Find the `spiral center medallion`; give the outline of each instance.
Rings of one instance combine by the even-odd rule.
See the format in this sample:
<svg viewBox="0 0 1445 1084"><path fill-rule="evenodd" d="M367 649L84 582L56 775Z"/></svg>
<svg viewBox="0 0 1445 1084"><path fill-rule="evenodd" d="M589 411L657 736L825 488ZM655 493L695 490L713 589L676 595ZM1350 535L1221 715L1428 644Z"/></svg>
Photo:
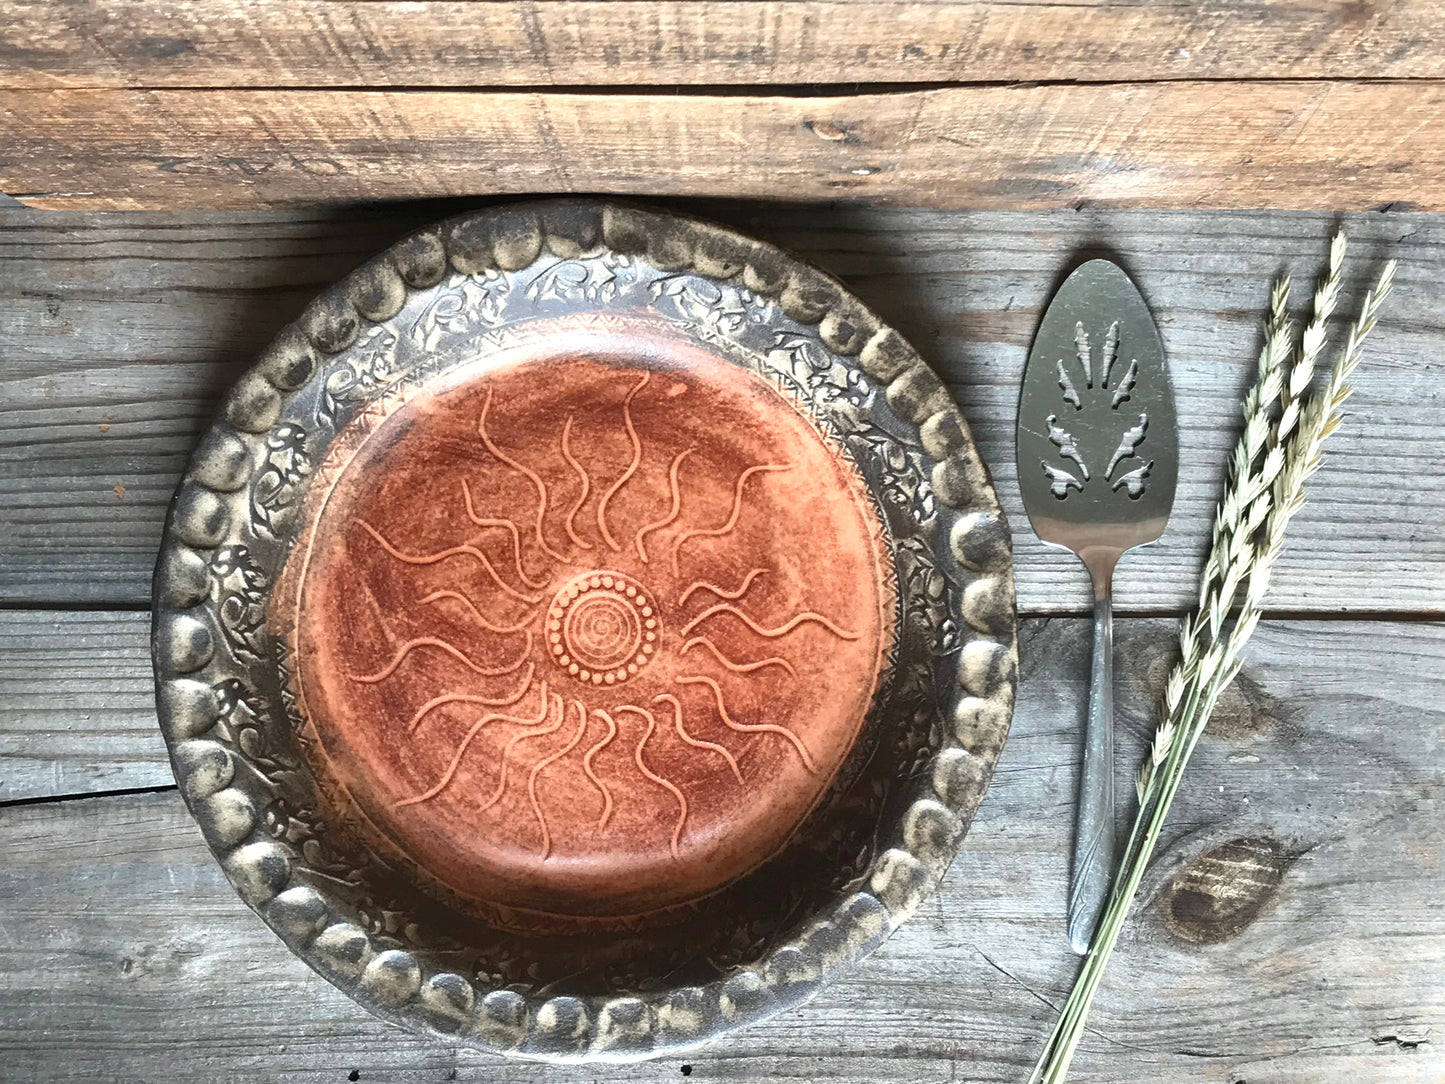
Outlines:
<svg viewBox="0 0 1445 1084"><path fill-rule="evenodd" d="M596 685L611 685L628 680L650 661L656 648L660 626L654 602L638 582L617 572L593 571L573 578L555 596L548 613L547 638L553 661L579 680Z"/></svg>

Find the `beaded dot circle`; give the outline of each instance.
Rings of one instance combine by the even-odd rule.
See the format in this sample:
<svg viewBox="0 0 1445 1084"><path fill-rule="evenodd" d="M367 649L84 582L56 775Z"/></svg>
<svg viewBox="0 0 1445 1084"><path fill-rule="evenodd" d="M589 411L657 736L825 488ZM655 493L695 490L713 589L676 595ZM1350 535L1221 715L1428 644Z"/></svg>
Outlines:
<svg viewBox="0 0 1445 1084"><path fill-rule="evenodd" d="M552 661L578 680L595 685L613 685L628 680L651 661L659 640L660 622L654 602L641 584L621 573L598 570L575 577L559 590L548 611L546 634Z"/></svg>

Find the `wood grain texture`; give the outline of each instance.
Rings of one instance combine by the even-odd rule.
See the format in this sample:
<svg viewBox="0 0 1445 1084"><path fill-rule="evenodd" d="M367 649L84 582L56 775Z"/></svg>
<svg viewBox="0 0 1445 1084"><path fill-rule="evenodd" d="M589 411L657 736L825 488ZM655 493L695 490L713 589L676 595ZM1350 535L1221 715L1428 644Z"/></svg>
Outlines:
<svg viewBox="0 0 1445 1084"><path fill-rule="evenodd" d="M1250 644L1243 682L1228 694L1198 751L1155 866L1106 980L1071 1080L1285 1084L1434 1081L1445 1069L1445 1006L1440 839L1445 838L1445 718L1438 697L1445 624L1335 621L1264 623ZM105 1076L133 1081L186 1079L395 1080L579 1081L598 1079L596 1070L514 1064L411 1037L373 1020L300 964L235 898L173 792L0 808L0 1045L7 1074L26 1082ZM1076 966L1063 938L1067 856L1088 649L1086 621L1041 619L1025 622L1019 708L995 781L941 893L868 963L808 1005L687 1059L691 1080L890 1082L1022 1080ZM1172 622L1120 622L1121 786L1160 690L1173 644ZM607 1081L681 1080L680 1060L606 1070ZM65 746L37 736L34 756Z"/></svg>
<svg viewBox="0 0 1445 1084"><path fill-rule="evenodd" d="M0 211L0 517L0 601L145 605L166 503L216 400L252 356L322 288L415 225L462 208L423 204L368 213L326 212L87 215ZM731 204L688 207L774 241L840 276L944 373L971 423L1013 524L1020 606L1024 613L1087 613L1087 578L1072 555L1043 547L1027 528L1014 481L1013 431L1018 382L1040 311L1074 255L1112 250L1137 279L1162 328L1181 416L1181 478L1173 519L1161 542L1126 558L1116 580L1120 612L1181 611L1190 601L1257 344L1256 326L1273 275L1292 267L1303 281L1320 266L1335 215L1271 213L1220 215L1102 211L962 214L858 208L788 209ZM1354 242L1348 310L1385 255L1401 258L1397 289L1369 346L1344 428L1330 442L1325 469L1310 483L1309 503L1294 525L1268 600L1275 611L1445 611L1445 489L1420 484L1437 466L1433 443L1445 405L1445 321L1438 290L1445 264L1445 217L1372 213L1343 218Z"/></svg>
<svg viewBox="0 0 1445 1084"><path fill-rule="evenodd" d="M1091 204L1188 208L1322 208L1352 210L1396 204L1421 210L1445 210L1445 81L1355 82L1328 80L971 86L842 96L530 93L430 90L0 90L0 190L38 208L261 207L306 203L529 192L597 192L806 200L837 200L958 208L1052 208Z"/></svg>
<svg viewBox="0 0 1445 1084"><path fill-rule="evenodd" d="M0 36L0 87L252 87L470 86L975 82L1068 80L1136 82L1160 79L1412 78L1445 76L1445 55L1435 46L1445 35L1445 11L1431 0L1362 4L1348 0L1218 0L1207 5L1113 0L1036 0L1021 2L839 2L835 0L628 0L599 4L565 0L481 3L447 0L400 3L358 0L175 0L138 4L119 0L20 0L8 4Z"/></svg>
<svg viewBox="0 0 1445 1084"><path fill-rule="evenodd" d="M167 785L174 783L157 725L150 662L148 613L0 611L0 802Z"/></svg>

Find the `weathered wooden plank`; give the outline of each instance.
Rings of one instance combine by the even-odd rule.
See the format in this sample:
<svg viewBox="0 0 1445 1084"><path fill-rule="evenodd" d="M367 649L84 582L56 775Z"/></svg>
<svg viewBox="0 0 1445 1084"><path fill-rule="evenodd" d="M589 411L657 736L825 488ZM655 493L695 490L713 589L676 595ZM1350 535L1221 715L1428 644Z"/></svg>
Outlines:
<svg viewBox="0 0 1445 1084"><path fill-rule="evenodd" d="M25 601L85 600L138 604L145 602L164 509L197 436L209 422L216 401L253 354L324 285L406 230L405 222L368 217L359 228L334 215L244 216L229 223L203 215L180 221L158 216L95 222L98 232L78 231L61 219L28 213L19 232L0 227L0 497L7 510L0 522L0 597Z"/></svg>
<svg viewBox="0 0 1445 1084"><path fill-rule="evenodd" d="M0 212L0 520L0 599L144 604L167 499L216 398L246 362L317 290L419 222L458 208L392 207L379 212L197 213L174 217ZM1014 477L1012 432L1018 380L1039 313L1073 253L1104 248L1121 254L1158 316L1171 360L1183 424L1181 482L1171 527L1160 544L1128 557L1118 577L1120 611L1178 610L1188 605L1256 344L1255 323L1271 277L1287 266L1307 275L1319 265L1334 215L1080 212L966 214L857 208L775 208L727 204L698 208L796 251L843 278L946 375L968 416L1014 524L1020 606L1025 613L1085 611L1088 583L1073 557L1038 544L1021 512ZM1371 214L1343 218L1355 242L1357 286L1388 253L1403 260L1396 292L1369 347L1345 428L1331 441L1327 468L1316 477L1271 591L1270 605L1286 611L1445 610L1445 490L1421 482L1437 469L1432 441L1445 403L1445 323L1437 293L1445 262L1445 218Z"/></svg>
<svg viewBox="0 0 1445 1084"><path fill-rule="evenodd" d="M1299 81L965 86L838 97L655 93L619 94L338 90L0 90L0 189L38 208L263 207L305 203L527 192L597 192L811 200L849 198L877 203L962 208L1049 208L1089 202L1115 206L1364 209L1397 202L1421 210L1445 210L1445 81L1359 82Z"/></svg>
<svg viewBox="0 0 1445 1084"><path fill-rule="evenodd" d="M1109 81L1209 78L1409 78L1445 76L1445 57L1434 45L1445 36L1445 12L1429 0L1362 5L1344 0L1224 0L1206 5L1110 0L1033 0L1029 2L837 2L833 0L626 0L599 5L567 0L537 3L436 0L408 3L319 0L170 0L140 5L117 0L22 0L10 3L0 35L0 87L382 86L681 85L1058 80Z"/></svg>
<svg viewBox="0 0 1445 1084"><path fill-rule="evenodd" d="M1199 748L1161 856L1104 986L1072 1080L1305 1084L1328 1080L1423 1081L1445 1072L1439 1036L1445 1025L1445 941L1438 919L1445 882L1439 847L1445 835L1445 717L1438 696L1445 624L1266 621L1249 647L1249 665ZM29 1081L101 1075L133 1080L207 1079L397 1080L582 1081L595 1071L518 1065L414 1039L370 1019L295 960L232 895L173 792L0 808L0 1042L7 1074ZM942 893L869 963L808 1006L686 1060L692 1080L1020 1081L1075 967L1064 938L1067 857L1089 641L1084 620L1026 622L1019 710L994 783ZM1166 670L1173 629L1168 622L1130 620L1120 623L1119 711L1124 744L1134 751ZM678 1080L681 1058L642 1067L607 1069L608 1081Z"/></svg>
<svg viewBox="0 0 1445 1084"><path fill-rule="evenodd" d="M0 611L0 802L173 784L157 725L149 653L149 614L128 612Z"/></svg>

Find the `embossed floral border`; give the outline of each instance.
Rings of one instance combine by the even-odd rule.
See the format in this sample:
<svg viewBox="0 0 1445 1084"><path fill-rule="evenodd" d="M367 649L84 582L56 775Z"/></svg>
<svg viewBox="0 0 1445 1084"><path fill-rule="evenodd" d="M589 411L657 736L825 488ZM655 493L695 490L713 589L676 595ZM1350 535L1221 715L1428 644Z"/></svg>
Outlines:
<svg viewBox="0 0 1445 1084"><path fill-rule="evenodd" d="M232 388L212 429L202 438L173 500L154 578L153 650L160 720L182 795L237 892L298 955L335 985L386 1020L484 1049L542 1060L634 1060L677 1052L807 1000L828 980L877 948L938 886L985 791L1008 730L1017 678L1017 649L1009 531L965 422L939 379L896 332L884 326L836 281L771 246L706 222L602 201L566 199L507 206L455 218L417 232L364 265L313 301ZM431 289L452 273L469 276L520 271L543 259L574 259L604 250L641 259L660 270L737 283L815 332L832 358L884 386L888 408L911 428L934 465L930 479L935 499L957 512L945 546L963 589L957 594L958 682L941 696L942 742L908 795L900 823L888 826L860 890L837 898L793 937L727 978L698 986L616 997L531 996L511 989L485 989L461 974L427 968L417 956L347 920L346 908L296 876L310 862L305 848L266 831L257 812L266 800L264 777L235 743L215 740L229 709L219 658L229 651L213 565L250 522L252 484L283 434L282 402L304 390L325 394L326 360L399 313L411 292Z"/></svg>

